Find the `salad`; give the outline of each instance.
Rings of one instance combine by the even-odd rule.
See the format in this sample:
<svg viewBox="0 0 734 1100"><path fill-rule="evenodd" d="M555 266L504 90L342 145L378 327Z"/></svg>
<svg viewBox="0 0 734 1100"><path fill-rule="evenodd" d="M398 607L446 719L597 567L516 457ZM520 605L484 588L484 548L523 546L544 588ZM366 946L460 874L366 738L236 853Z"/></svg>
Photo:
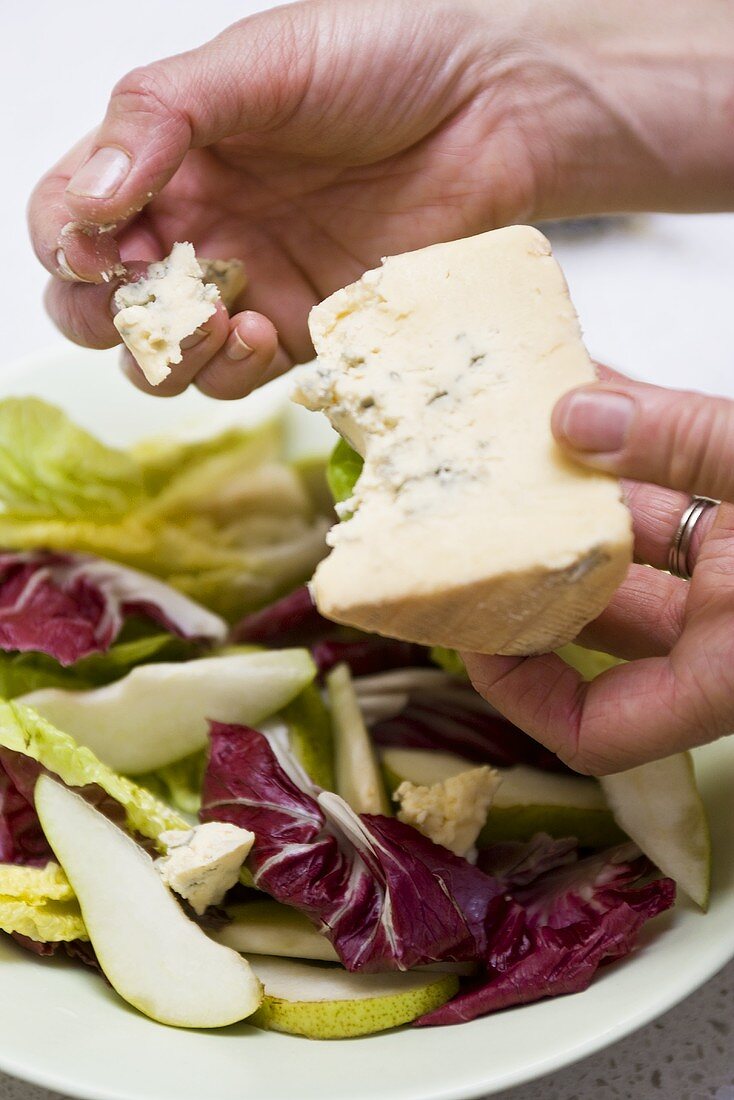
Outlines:
<svg viewBox="0 0 734 1100"><path fill-rule="evenodd" d="M317 613L305 584L323 553L334 500L347 500L359 475L359 457L339 443L330 463L287 461L277 421L193 443L153 438L125 451L107 447L42 400L0 400L0 929L37 957L65 954L107 980L123 998L156 1021L183 1027L219 1027L245 1019L256 1026L321 1039L367 1034L404 1024L445 1026L546 997L582 991L602 966L631 953L646 922L673 906L677 886L704 907L708 896L708 831L687 754L600 781L577 775L474 694L457 654L361 633L329 622ZM562 655L591 677L607 667L612 658L567 646Z"/></svg>

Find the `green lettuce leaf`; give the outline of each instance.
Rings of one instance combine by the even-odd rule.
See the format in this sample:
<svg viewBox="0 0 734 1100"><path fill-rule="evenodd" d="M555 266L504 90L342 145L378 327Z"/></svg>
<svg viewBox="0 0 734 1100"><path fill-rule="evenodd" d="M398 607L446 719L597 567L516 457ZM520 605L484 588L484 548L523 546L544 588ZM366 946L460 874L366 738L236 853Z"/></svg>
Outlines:
<svg viewBox="0 0 734 1100"><path fill-rule="evenodd" d="M129 829L157 842L160 832L170 829L187 829L189 825L179 814L159 800L148 790L117 774L105 765L87 748L78 744L68 735L57 729L29 707L21 703L0 701L0 746L35 760L70 787L81 787L96 783L123 807Z"/></svg>
<svg viewBox="0 0 734 1100"><path fill-rule="evenodd" d="M0 929L7 933L17 933L39 942L49 942L83 940L89 939L78 903L75 898L65 901L57 901L51 900L38 904L0 894Z"/></svg>
<svg viewBox="0 0 734 1100"><path fill-rule="evenodd" d="M288 705L279 714L288 726L291 749L309 776L319 786L330 791L335 787L333 734L330 713L317 686L311 683Z"/></svg>
<svg viewBox="0 0 734 1100"><path fill-rule="evenodd" d="M7 933L15 932L38 941L68 941L88 938L79 907L71 887L62 869L57 863L51 861L44 867L30 867L6 864L0 864L0 929Z"/></svg>
<svg viewBox="0 0 734 1100"><path fill-rule="evenodd" d="M57 862L50 861L43 867L35 867L12 864L0 864L0 896L11 898L33 905L43 904L48 901L68 901L74 899L74 894L64 872Z"/></svg>
<svg viewBox="0 0 734 1100"><path fill-rule="evenodd" d="M353 494L356 483L362 471L363 465L363 458L343 439L339 439L328 461L326 474L329 487L335 502L340 503L350 498Z"/></svg>
<svg viewBox="0 0 734 1100"><path fill-rule="evenodd" d="M70 690L82 690L92 686L92 682L76 672L74 666L64 668L52 658L44 654L36 653L12 653L0 651L0 698L9 699L45 688L62 688Z"/></svg>
<svg viewBox="0 0 734 1100"><path fill-rule="evenodd" d="M584 679L588 681L592 680L603 672L624 662L620 659L599 651L590 650L574 643L558 648L557 655L579 672Z"/></svg>
<svg viewBox="0 0 734 1100"><path fill-rule="evenodd" d="M75 424L58 408L36 398L8 398L0 402L0 496L7 514L17 517L75 519L91 515L101 520L117 519L142 502L144 492L141 471L135 460L123 452L106 446Z"/></svg>
<svg viewBox="0 0 734 1100"><path fill-rule="evenodd" d="M39 548L84 551L115 560L159 577L233 621L309 578L325 550L326 518L319 514L305 479L297 469L282 460L282 427L277 421L252 430L234 429L195 444L151 439L126 452L107 447L74 424L62 411L35 399L10 399L0 405L0 546L18 550Z"/></svg>
<svg viewBox="0 0 734 1100"><path fill-rule="evenodd" d="M430 651L430 657L432 662L451 675L459 679L468 680L468 675L463 660L457 651L441 646L433 646Z"/></svg>
<svg viewBox="0 0 734 1100"><path fill-rule="evenodd" d="M159 799L184 814L196 817L201 805L201 792L206 763L206 751L202 750L164 767L136 777L138 783L149 790Z"/></svg>

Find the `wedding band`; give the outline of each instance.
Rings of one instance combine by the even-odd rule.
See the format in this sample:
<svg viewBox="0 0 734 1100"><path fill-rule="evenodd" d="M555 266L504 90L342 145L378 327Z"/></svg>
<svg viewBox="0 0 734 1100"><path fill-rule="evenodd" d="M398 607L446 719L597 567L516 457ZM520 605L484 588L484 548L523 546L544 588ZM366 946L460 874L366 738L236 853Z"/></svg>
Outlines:
<svg viewBox="0 0 734 1100"><path fill-rule="evenodd" d="M694 496L690 503L681 515L668 555L668 568L670 573L675 576L689 581L693 575L688 563L689 552L695 529L702 516L709 508L717 506L720 501L707 497Z"/></svg>

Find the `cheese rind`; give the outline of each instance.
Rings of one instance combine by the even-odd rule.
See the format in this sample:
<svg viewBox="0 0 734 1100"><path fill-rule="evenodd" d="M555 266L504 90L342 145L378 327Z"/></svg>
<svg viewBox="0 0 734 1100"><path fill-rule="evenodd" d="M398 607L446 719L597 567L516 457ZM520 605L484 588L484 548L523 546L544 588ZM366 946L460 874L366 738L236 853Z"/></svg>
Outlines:
<svg viewBox="0 0 734 1100"><path fill-rule="evenodd" d="M143 279L121 285L114 295L114 304L118 311L113 319L117 330L151 385L159 385L171 372L171 365L182 361L181 342L214 314L220 297L218 287L213 283L205 283L192 244L180 241L174 245L167 259L150 264Z"/></svg>
<svg viewBox="0 0 734 1100"><path fill-rule="evenodd" d="M311 310L310 329L319 359L298 374L294 400L323 412L365 460L353 498L343 504L353 517L330 531L331 554L318 566L311 586L320 612L336 621L416 642L488 653L524 654L549 650L574 638L583 625L599 614L623 579L631 558L631 522L616 479L580 467L562 454L550 431L551 410L562 393L595 378L563 276L543 235L530 227L516 226L394 257Z"/></svg>

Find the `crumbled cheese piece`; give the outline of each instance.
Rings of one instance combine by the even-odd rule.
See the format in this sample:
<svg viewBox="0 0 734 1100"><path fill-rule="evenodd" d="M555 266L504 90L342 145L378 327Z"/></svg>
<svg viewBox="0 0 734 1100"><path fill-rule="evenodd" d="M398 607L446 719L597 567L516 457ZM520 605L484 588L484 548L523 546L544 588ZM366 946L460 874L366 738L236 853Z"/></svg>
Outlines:
<svg viewBox="0 0 734 1100"><path fill-rule="evenodd" d="M215 285L226 308L231 311L239 294L244 290L247 284L247 278L244 265L239 259L219 260L212 260L199 257L198 262L201 270L204 283Z"/></svg>
<svg viewBox="0 0 734 1100"><path fill-rule="evenodd" d="M460 856L472 854L478 836L486 821L488 809L502 780L498 772L485 765L461 773L429 786L420 786L404 780L394 793L393 798L399 804L398 819L414 827L425 836Z"/></svg>
<svg viewBox="0 0 734 1100"><path fill-rule="evenodd" d="M210 906L220 903L229 889L237 882L240 870L254 842L255 834L228 823L210 822L186 830L170 830L162 833L160 838L167 848L167 853L155 862L162 877L171 889L187 900L197 914L201 915Z"/></svg>
<svg viewBox="0 0 734 1100"><path fill-rule="evenodd" d="M204 283L201 270L192 245L183 241L175 244L168 258L148 266L146 275L138 281L123 284L114 294L114 305L119 310L114 317L114 324L148 381L157 386L171 373L171 365L182 361L181 341L190 335L215 313L219 292L216 285Z"/></svg>
<svg viewBox="0 0 734 1100"><path fill-rule="evenodd" d="M616 480L573 464L554 442L550 426L552 408L563 393L595 378L563 276L543 235L530 227L516 226L394 257L311 310L310 330L319 358L297 374L294 400L326 414L334 426L365 459L353 498L341 506L352 517L333 528L328 539L333 551L317 568L311 587L320 611L330 620L424 644L491 653L524 654L548 650L573 639L584 624L599 614L623 579L631 559L631 523Z"/></svg>

